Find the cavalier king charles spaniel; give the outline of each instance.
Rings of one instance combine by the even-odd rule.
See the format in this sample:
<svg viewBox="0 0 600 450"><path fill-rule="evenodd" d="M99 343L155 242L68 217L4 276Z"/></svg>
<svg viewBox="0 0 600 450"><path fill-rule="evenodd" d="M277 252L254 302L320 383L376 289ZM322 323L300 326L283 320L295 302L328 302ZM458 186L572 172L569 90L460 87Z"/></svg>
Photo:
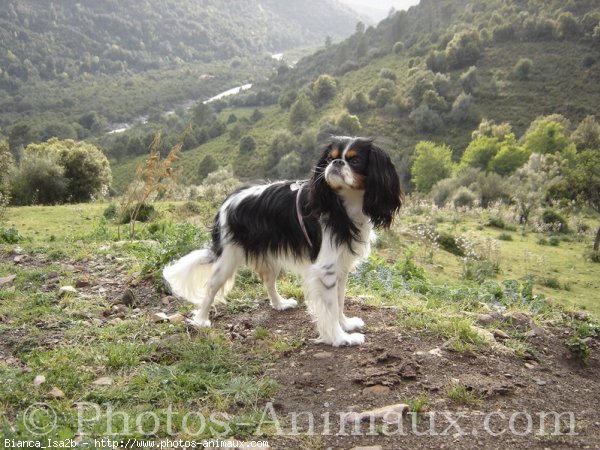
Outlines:
<svg viewBox="0 0 600 450"><path fill-rule="evenodd" d="M162 277L173 294L198 305L189 323L201 327L210 326L209 312L217 294L221 300L232 286L238 268L246 263L257 272L265 286L273 309L282 310L297 307L297 300L282 298L276 289L276 281L282 268L296 273L303 277L305 301L315 322L319 336L317 341L335 346L363 344L365 335L354 331L365 326L361 318L344 316L344 296L348 274L360 259L368 255L374 237L373 228L389 228L401 204L400 182L394 166L388 155L368 138L333 137L314 169L312 179L301 182L283 181L241 188L227 198L216 215L212 232L212 244L210 248L194 251L164 268Z"/></svg>

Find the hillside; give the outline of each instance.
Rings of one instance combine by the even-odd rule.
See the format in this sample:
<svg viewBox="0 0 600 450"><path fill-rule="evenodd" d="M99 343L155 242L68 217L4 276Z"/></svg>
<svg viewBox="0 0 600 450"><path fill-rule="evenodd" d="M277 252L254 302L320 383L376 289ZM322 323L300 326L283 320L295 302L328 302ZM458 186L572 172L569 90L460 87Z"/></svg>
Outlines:
<svg viewBox="0 0 600 450"><path fill-rule="evenodd" d="M63 1L49 4L38 0L4 1L0 14L0 132L8 137L16 127L17 145L11 147L15 155L22 144L41 141L51 136L82 139L105 132L108 123L129 121L138 116L159 114L183 102L211 97L230 82L247 82L255 78L266 78L272 69L271 55L294 47L322 45L327 36L337 40L350 34L359 18L356 14L333 0L300 2L207 0L203 1L117 1L103 0L91 2ZM82 114L96 112L101 116L93 128L78 126Z"/></svg>
<svg viewBox="0 0 600 450"><path fill-rule="evenodd" d="M471 140L471 135L482 119L509 123L518 140L522 137L531 122L538 116L559 113L570 122L569 134L585 116L597 113L597 106L600 102L600 27L600 9L595 2L579 2L575 4L527 2L481 2L473 4L460 0L448 0L441 2L424 1L407 11L398 12L375 27L360 30L339 44L329 46L302 60L292 69L282 68L266 82L256 84L252 91L229 101L230 108L222 110L220 119L226 121L231 114L244 115L237 107L259 108L265 117L255 123L240 122L228 125L223 134L186 153L184 157L187 183L197 183L196 169L201 160L210 153L222 164L235 164L234 152L221 150L236 148L245 132L257 141L256 151L235 174L242 178L257 178L271 176L269 164L276 164L285 156L304 158L299 145L290 145L277 151L273 159L268 159L275 135L290 133L297 142L302 137L320 140L329 133L359 134L379 137L392 153L403 176L406 189L411 190L410 169L415 144L422 139L449 144L457 161ZM312 111L298 124L292 125L290 120L295 102L303 93L308 97ZM321 99L313 83L325 73L333 77L332 91ZM519 75L515 69L523 60L532 64L527 75ZM117 163L115 170L115 180L128 178L120 174L129 170ZM265 108L256 100L257 96L278 102ZM356 121L340 125L341 117L356 116ZM303 177L305 168L286 176Z"/></svg>
<svg viewBox="0 0 600 450"><path fill-rule="evenodd" d="M124 70L144 70L191 62L207 62L262 52L277 52L302 45L322 43L327 35L336 38L345 37L353 30L357 18L351 11L332 1L314 1L302 2L205 0L200 2L188 0L182 1L166 0L123 1L105 0L84 3L72 0L51 3L35 0L6 1L0 13L0 40L1 44L0 65L5 69L1 74L4 88L11 88L12 84L37 79L50 79L76 76L83 73L118 73Z"/></svg>

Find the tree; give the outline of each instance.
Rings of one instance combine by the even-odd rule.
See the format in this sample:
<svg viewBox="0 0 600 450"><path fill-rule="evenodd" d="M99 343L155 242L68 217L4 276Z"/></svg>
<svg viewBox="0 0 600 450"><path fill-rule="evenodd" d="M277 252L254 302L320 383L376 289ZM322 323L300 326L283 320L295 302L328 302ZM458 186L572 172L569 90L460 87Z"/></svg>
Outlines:
<svg viewBox="0 0 600 450"><path fill-rule="evenodd" d="M249 153L253 152L256 148L256 143L255 139L251 136L248 135L241 138L239 145L239 149L240 153Z"/></svg>
<svg viewBox="0 0 600 450"><path fill-rule="evenodd" d="M587 149L600 149L600 126L593 115L589 115L583 119L571 136L571 139L579 151Z"/></svg>
<svg viewBox="0 0 600 450"><path fill-rule="evenodd" d="M525 226L532 211L538 206L542 204L549 188L562 180L560 159L553 155L544 155L535 153L530 156L526 164L515 171L508 180L509 184L512 188L512 198L516 205L519 216L519 223Z"/></svg>
<svg viewBox="0 0 600 450"><path fill-rule="evenodd" d="M464 152L460 163L461 167L471 167L483 170L488 170L489 165L500 149L500 142L498 138L494 137L481 136L471 141Z"/></svg>
<svg viewBox="0 0 600 450"><path fill-rule="evenodd" d="M201 161L198 166L197 172L198 176L198 181L201 182L206 178L208 174L212 173L219 168L218 164L215 159L212 155L206 155Z"/></svg>
<svg viewBox="0 0 600 450"><path fill-rule="evenodd" d="M519 80L528 80L530 76L533 67L533 63L531 59L527 58L521 58L515 65L513 71L514 76Z"/></svg>
<svg viewBox="0 0 600 450"><path fill-rule="evenodd" d="M413 123L416 129L420 131L430 132L434 132L438 130L443 126L443 122L440 116L437 112L432 110L424 103L422 103L410 113L409 118Z"/></svg>
<svg viewBox="0 0 600 450"><path fill-rule="evenodd" d="M585 150L577 154L575 158L575 164L567 167L564 181L555 189L553 193L565 197L583 202L588 206L600 214L600 150L594 149L592 150ZM594 260L598 260L598 254L600 246L600 227L599 225L593 245Z"/></svg>
<svg viewBox="0 0 600 450"><path fill-rule="evenodd" d="M314 106L306 94L301 93L296 100L292 106L290 112L290 123L293 128L298 128L303 126L307 122L311 119L315 112Z"/></svg>
<svg viewBox="0 0 600 450"><path fill-rule="evenodd" d="M474 104L473 95L462 92L455 100L452 105L451 110L449 114L451 119L456 122L470 121L474 119L473 104Z"/></svg>
<svg viewBox="0 0 600 450"><path fill-rule="evenodd" d="M343 113L339 118L336 124L345 131L344 132L350 135L357 135L360 131L362 127L359 118L355 115L351 115L347 113Z"/></svg>
<svg viewBox="0 0 600 450"><path fill-rule="evenodd" d="M349 112L356 114L366 111L370 107L370 102L366 94L362 91L354 93L349 91L344 94L343 104L347 108Z"/></svg>
<svg viewBox="0 0 600 450"><path fill-rule="evenodd" d="M337 87L337 83L335 79L331 76L326 74L321 74L312 84L311 89L315 100L318 105L322 105L334 97L336 92Z"/></svg>
<svg viewBox="0 0 600 450"><path fill-rule="evenodd" d="M575 147L570 141L567 135L565 128L560 122L553 121L540 120L537 125L526 134L524 141L524 148L529 154L534 153L546 154L547 153L561 153L570 159L575 154Z"/></svg>
<svg viewBox="0 0 600 450"><path fill-rule="evenodd" d="M492 171L504 176L510 174L527 162L530 155L524 147L517 144L514 134L511 134L505 137L504 141L501 142L500 147L497 153L489 163L488 168Z"/></svg>
<svg viewBox="0 0 600 450"><path fill-rule="evenodd" d="M67 188L66 197L61 201L80 202L90 201L94 197L106 195L112 181L112 176L109 162L105 155L93 144L83 141L78 142L71 140L60 140L55 137L43 143L37 144L31 144L25 148L24 154L34 157L43 157L49 154L63 170L64 176L67 181Z"/></svg>
<svg viewBox="0 0 600 450"><path fill-rule="evenodd" d="M0 194L4 199L9 194L10 188L9 189L10 184L9 181L11 173L14 168L14 158L11 152L7 141L0 141ZM2 203L0 201L0 206Z"/></svg>
<svg viewBox="0 0 600 450"><path fill-rule="evenodd" d="M199 102L193 109L192 112L195 124L200 126L206 124L212 116L213 112L211 106L203 102Z"/></svg>
<svg viewBox="0 0 600 450"><path fill-rule="evenodd" d="M269 176L278 176L276 166L284 156L294 152L298 147L298 143L296 138L293 134L286 130L284 130L277 133L273 138L269 147L266 163L265 173Z"/></svg>
<svg viewBox="0 0 600 450"><path fill-rule="evenodd" d="M467 30L456 33L448 43L445 50L447 63L450 68L458 68L475 63L479 57L481 50L481 39L478 31L474 30Z"/></svg>
<svg viewBox="0 0 600 450"><path fill-rule="evenodd" d="M564 39L571 39L577 37L581 32L581 28L579 23L576 17L572 13L568 12L562 12L557 19L557 29L560 36Z"/></svg>
<svg viewBox="0 0 600 450"><path fill-rule="evenodd" d="M58 161L58 155L52 154L35 155L30 153L25 153L22 158L16 171L11 179L11 200L13 204L20 205L41 204L45 205L62 203L67 195L67 187L68 181L64 175L65 170Z"/></svg>
<svg viewBox="0 0 600 450"><path fill-rule="evenodd" d="M424 192L429 192L436 183L441 180L450 177L452 173L452 150L448 147L444 145L437 145L432 142L422 141L417 144L415 151L416 156L411 171L413 182L418 190Z"/></svg>

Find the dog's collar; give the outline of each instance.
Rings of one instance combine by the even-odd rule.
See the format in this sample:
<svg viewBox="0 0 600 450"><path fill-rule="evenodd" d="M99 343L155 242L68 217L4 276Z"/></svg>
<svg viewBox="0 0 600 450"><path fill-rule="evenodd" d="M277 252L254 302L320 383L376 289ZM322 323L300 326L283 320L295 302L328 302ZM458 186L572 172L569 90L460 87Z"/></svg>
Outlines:
<svg viewBox="0 0 600 450"><path fill-rule="evenodd" d="M309 246L312 248L313 246L312 242L308 234L307 230L305 226L304 219L302 215L300 204L301 194L303 188L307 181L296 181L289 186L292 191L297 191L296 200L296 212L298 221L305 238Z"/></svg>

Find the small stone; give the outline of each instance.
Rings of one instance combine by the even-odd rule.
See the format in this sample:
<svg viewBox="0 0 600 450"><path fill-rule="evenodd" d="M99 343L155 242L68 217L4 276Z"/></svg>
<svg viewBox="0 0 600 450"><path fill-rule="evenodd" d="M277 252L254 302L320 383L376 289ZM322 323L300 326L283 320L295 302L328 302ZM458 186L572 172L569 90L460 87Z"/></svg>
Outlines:
<svg viewBox="0 0 600 450"><path fill-rule="evenodd" d="M494 322L495 320L493 316L489 314L481 314L477 316L476 321L479 325L484 326L488 325Z"/></svg>
<svg viewBox="0 0 600 450"><path fill-rule="evenodd" d="M434 356L438 357L442 357L442 350L438 347L437 347L428 351L427 353Z"/></svg>
<svg viewBox="0 0 600 450"><path fill-rule="evenodd" d="M327 359L332 357L333 355L333 353L325 351L316 353L313 355L315 359Z"/></svg>
<svg viewBox="0 0 600 450"><path fill-rule="evenodd" d="M358 447L354 447L351 449L349 450L382 450L382 447L380 446L356 446Z"/></svg>
<svg viewBox="0 0 600 450"><path fill-rule="evenodd" d="M77 294L77 290L72 286L63 286L59 288L59 292L58 294L59 298L60 298L71 295L75 295Z"/></svg>
<svg viewBox="0 0 600 450"><path fill-rule="evenodd" d="M121 303L126 306L130 306L132 307L136 305L137 305L137 296L136 296L134 291L129 288L127 288L124 292L121 298Z"/></svg>
<svg viewBox="0 0 600 450"><path fill-rule="evenodd" d="M43 375L37 375L34 379L33 383L35 387L37 387L44 383L46 381L46 377Z"/></svg>
<svg viewBox="0 0 600 450"><path fill-rule="evenodd" d="M510 336L505 332L504 331L499 329L495 329L493 332L493 336L496 338L504 340L509 339Z"/></svg>
<svg viewBox="0 0 600 450"><path fill-rule="evenodd" d="M61 399L65 397L65 395L63 391L56 387L52 387L52 389L48 392L47 397L51 399Z"/></svg>
<svg viewBox="0 0 600 450"><path fill-rule="evenodd" d="M305 377L309 377L313 374L310 372L305 372L301 374L303 375L301 376Z"/></svg>
<svg viewBox="0 0 600 450"><path fill-rule="evenodd" d="M164 322L168 321L169 319L167 315L163 312L160 312L153 314L153 316L152 316L155 323Z"/></svg>
<svg viewBox="0 0 600 450"><path fill-rule="evenodd" d="M331 387L329 388L328 389L327 387L326 392L331 392L336 390L335 388Z"/></svg>
<svg viewBox="0 0 600 450"><path fill-rule="evenodd" d="M172 296L166 296L161 299L161 303L166 306L170 304L175 298Z"/></svg>
<svg viewBox="0 0 600 450"><path fill-rule="evenodd" d="M110 377L101 377L92 382L92 385L99 386L107 386L112 385L113 381Z"/></svg>
<svg viewBox="0 0 600 450"><path fill-rule="evenodd" d="M537 385L542 386L546 385L548 383L544 380L538 379L536 380L535 380Z"/></svg>
<svg viewBox="0 0 600 450"><path fill-rule="evenodd" d="M510 321L515 325L519 327L527 327L530 323L530 317L524 313L516 311L509 311L511 312L504 313L502 317L506 321Z"/></svg>
<svg viewBox="0 0 600 450"><path fill-rule="evenodd" d="M186 317L179 313L176 313L168 316L168 321L172 323L180 323L184 321Z"/></svg>
<svg viewBox="0 0 600 450"><path fill-rule="evenodd" d="M18 255L13 258L13 262L18 264L26 260L27 259L27 255Z"/></svg>
<svg viewBox="0 0 600 450"><path fill-rule="evenodd" d="M483 328L475 327L474 328L474 329L481 338L486 342L491 344L496 342L495 339L494 335L488 330Z"/></svg>
<svg viewBox="0 0 600 450"><path fill-rule="evenodd" d="M0 287L3 287L10 284L15 280L16 276L16 274L11 274L7 276L0 278Z"/></svg>
<svg viewBox="0 0 600 450"><path fill-rule="evenodd" d="M381 419L387 423L396 423L409 409L408 405L404 404L393 404L379 408L358 413L355 412L347 414L344 419L347 422L359 422L374 419ZM397 421L392 421L393 417Z"/></svg>
<svg viewBox="0 0 600 450"><path fill-rule="evenodd" d="M370 395L379 396L388 395L391 391L389 387L388 386L380 385L375 385L363 389L362 394L365 395Z"/></svg>
<svg viewBox="0 0 600 450"><path fill-rule="evenodd" d="M541 328L536 326L533 326L531 330L526 333L525 336L527 338L533 338L537 337L542 338L546 335L545 331Z"/></svg>
<svg viewBox="0 0 600 450"><path fill-rule="evenodd" d="M87 287L91 285L91 281L87 279L78 279L75 284L76 289L77 288L80 288Z"/></svg>
<svg viewBox="0 0 600 450"><path fill-rule="evenodd" d="M123 321L124 320L118 317L115 317L107 322L108 324L113 325L118 325L122 323Z"/></svg>
<svg viewBox="0 0 600 450"><path fill-rule="evenodd" d="M533 368L534 370L536 366L534 364L528 363L526 363L524 364L526 368L532 370Z"/></svg>

